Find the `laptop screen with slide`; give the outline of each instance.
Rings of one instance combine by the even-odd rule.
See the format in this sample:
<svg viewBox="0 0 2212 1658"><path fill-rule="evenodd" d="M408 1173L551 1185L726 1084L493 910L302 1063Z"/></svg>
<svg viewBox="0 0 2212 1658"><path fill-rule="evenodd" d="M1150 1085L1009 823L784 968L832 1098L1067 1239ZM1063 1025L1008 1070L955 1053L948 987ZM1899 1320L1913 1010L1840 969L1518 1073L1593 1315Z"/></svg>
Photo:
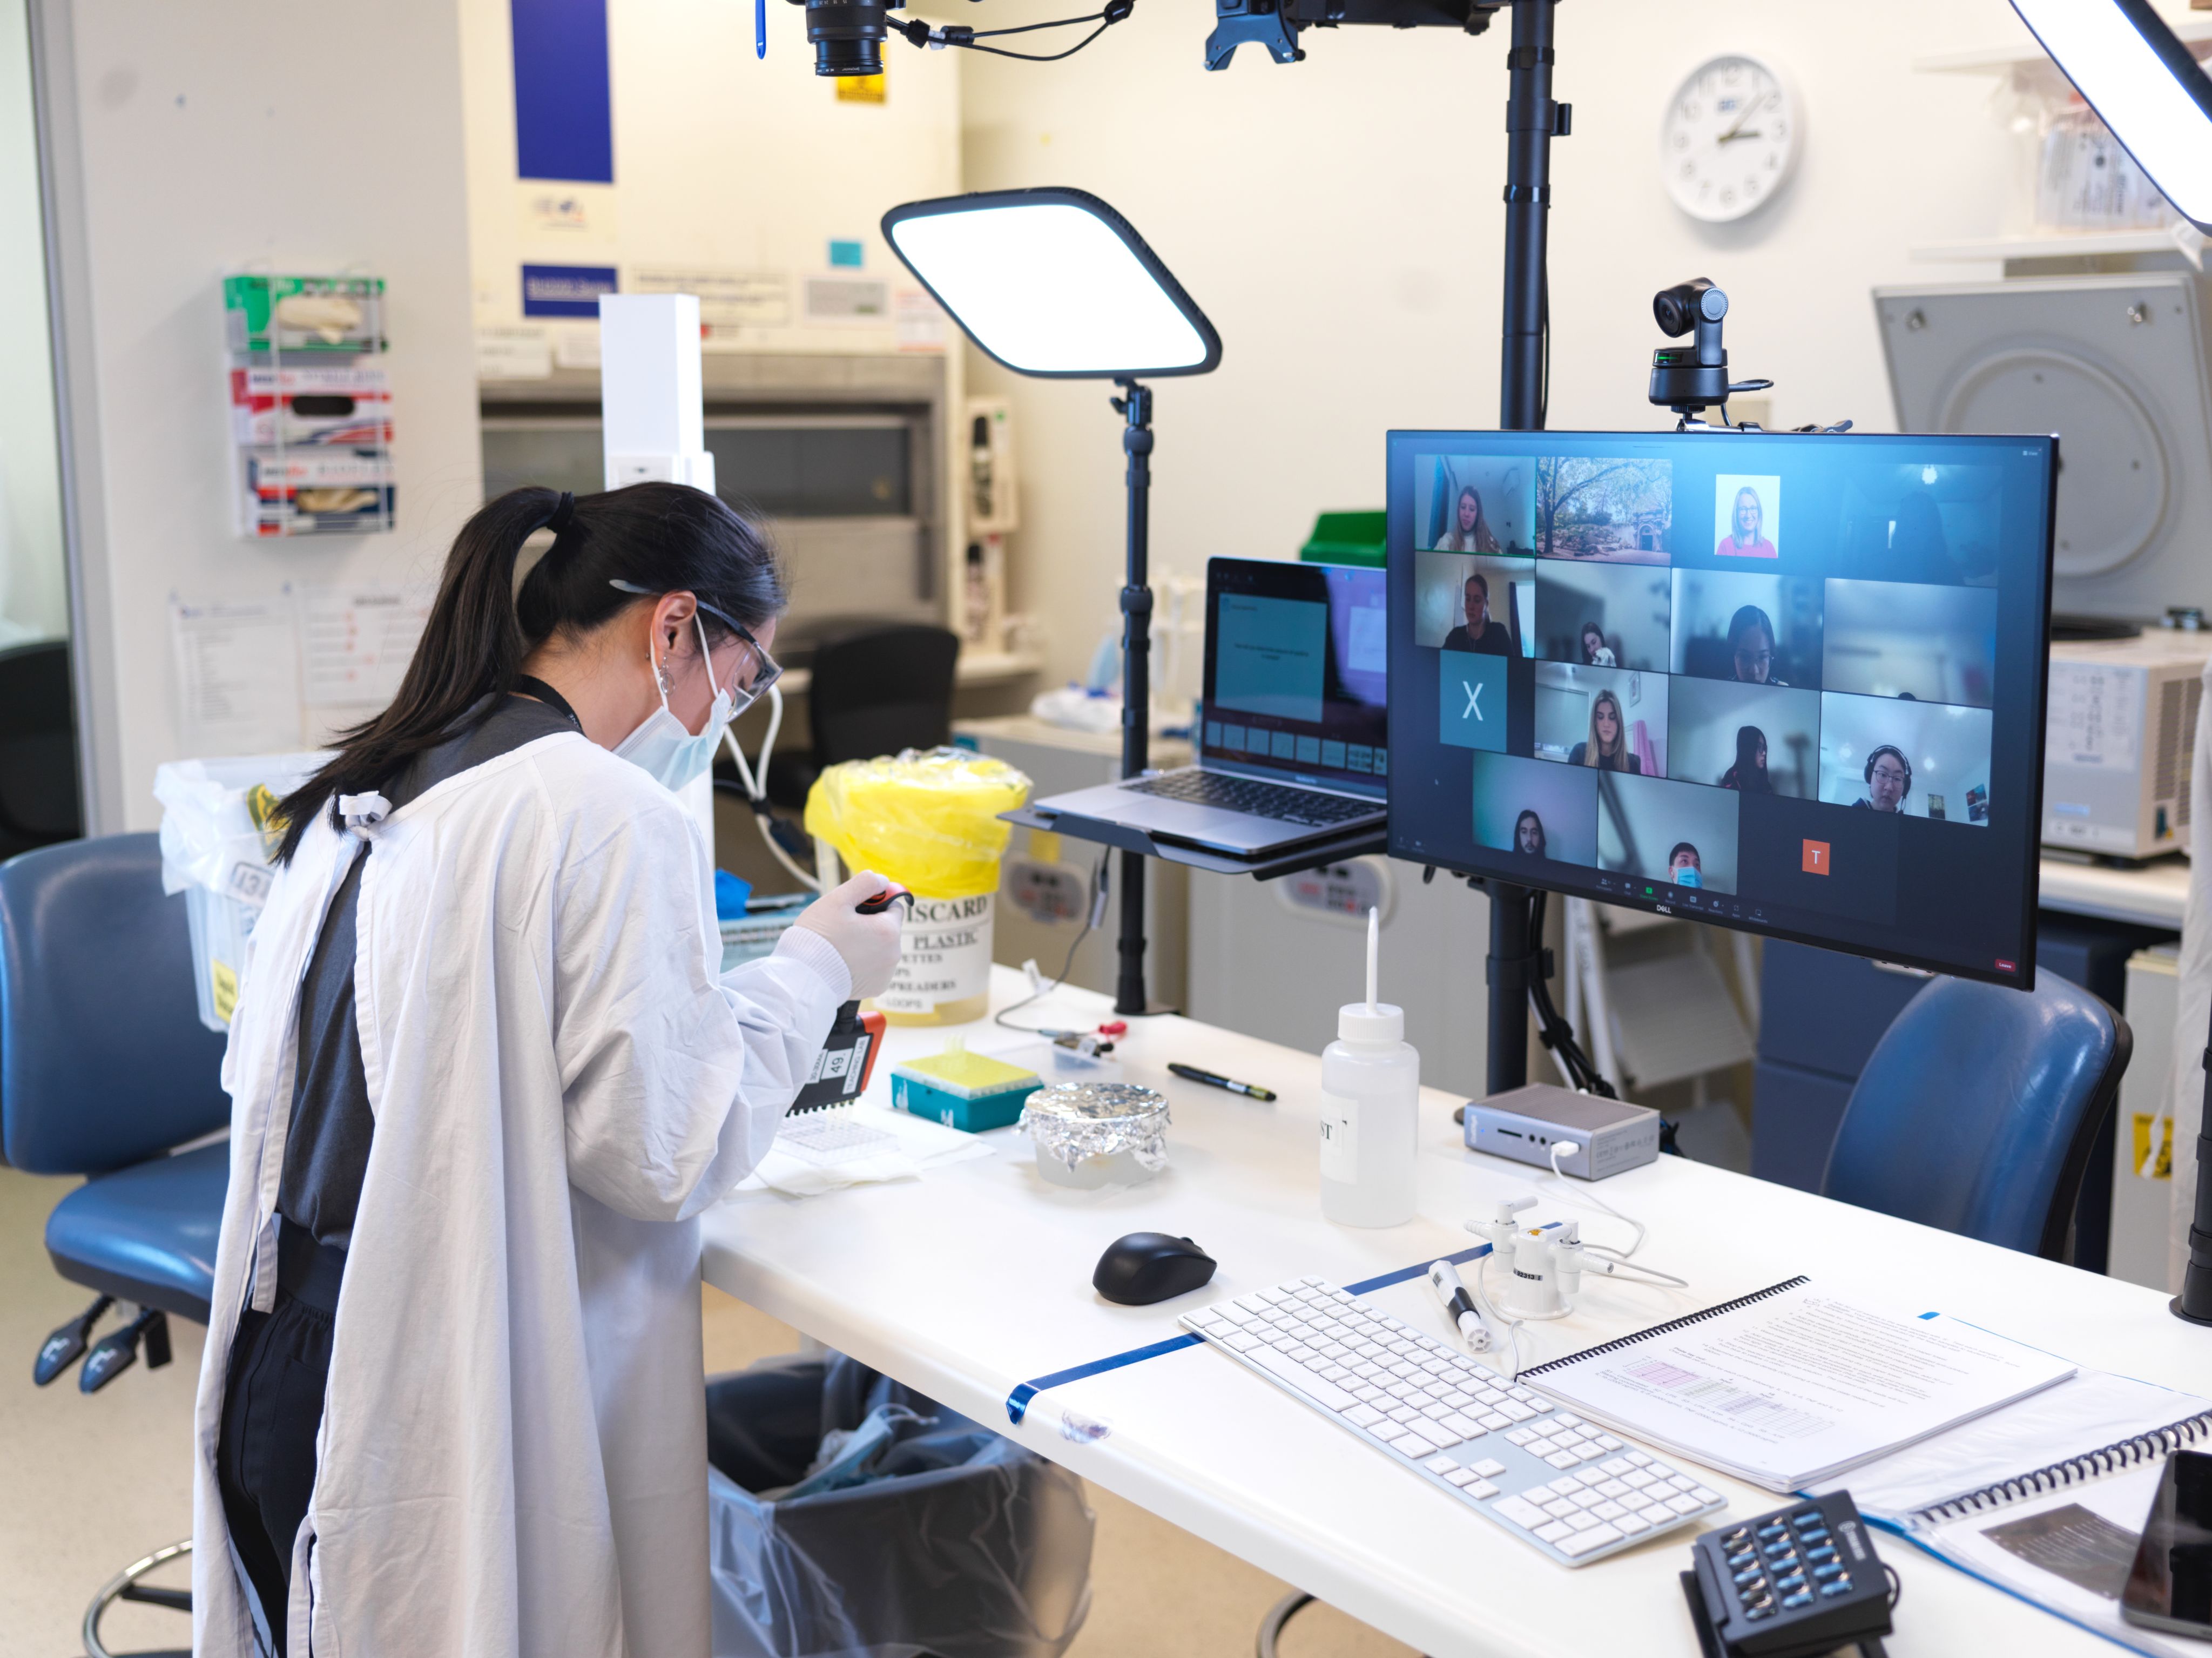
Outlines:
<svg viewBox="0 0 2212 1658"><path fill-rule="evenodd" d="M1388 791L1388 581L1382 569L1217 557L1209 562L1201 756L1208 768L1383 798Z"/></svg>

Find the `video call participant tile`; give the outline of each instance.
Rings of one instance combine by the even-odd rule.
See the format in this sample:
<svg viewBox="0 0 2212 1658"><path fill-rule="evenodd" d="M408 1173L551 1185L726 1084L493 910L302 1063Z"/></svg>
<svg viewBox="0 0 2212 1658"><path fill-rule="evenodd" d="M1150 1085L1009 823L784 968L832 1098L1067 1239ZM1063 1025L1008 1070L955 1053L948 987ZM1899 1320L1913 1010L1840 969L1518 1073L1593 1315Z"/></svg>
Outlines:
<svg viewBox="0 0 2212 1658"><path fill-rule="evenodd" d="M1439 654L1439 738L1444 744L1469 749L1503 751L1509 747L1508 662L1501 658L1447 650Z"/></svg>
<svg viewBox="0 0 2212 1658"><path fill-rule="evenodd" d="M1669 676L1559 662L1534 664L1534 751L1536 757L1580 767L1652 776L1668 776Z"/></svg>
<svg viewBox="0 0 2212 1658"><path fill-rule="evenodd" d="M1778 795L1744 796L1739 825L1740 897L1753 906L1752 919L1765 921L1761 905L1799 908L1877 925L1892 925L1896 920L1902 823L1895 817L1860 811L1840 811L1813 801Z"/></svg>
<svg viewBox="0 0 2212 1658"><path fill-rule="evenodd" d="M1528 857L1590 867L1597 863L1597 774L1586 768L1569 768L1506 755L1486 753L1473 757L1473 836L1479 845Z"/></svg>
<svg viewBox="0 0 2212 1658"><path fill-rule="evenodd" d="M1714 522L1720 526L1714 556L1717 560L1778 561L1782 533L1782 478L1777 475L1723 474L1716 478Z"/></svg>
<svg viewBox="0 0 2212 1658"><path fill-rule="evenodd" d="M1816 579L1729 571L1676 569L1672 575L1669 666L1674 673L1740 683L1811 689L1821 685L1823 582Z"/></svg>
<svg viewBox="0 0 2212 1658"><path fill-rule="evenodd" d="M1826 693L1821 698L1820 799L1828 804L1886 815L1900 815L1984 827L1989 820L1992 717L1990 710Z"/></svg>
<svg viewBox="0 0 2212 1658"><path fill-rule="evenodd" d="M1687 783L1600 772L1598 775L1598 865L1602 870L1625 874L1662 889L1669 885L1726 894L1738 891L1738 794Z"/></svg>
<svg viewBox="0 0 2212 1658"><path fill-rule="evenodd" d="M1995 586L1999 556L2004 473L1997 466L1915 463L1853 467L1844 484L1838 514L1838 547L1832 568L1850 569L1863 577L1905 582Z"/></svg>
<svg viewBox="0 0 2212 1658"><path fill-rule="evenodd" d="M1417 457L1413 466L1415 548L1477 555L1528 556L1533 550L1532 460L1518 457L1430 455Z"/></svg>
<svg viewBox="0 0 2212 1658"><path fill-rule="evenodd" d="M1549 558L1662 566L1669 561L1674 525L1673 464L1666 459L1547 457L1535 462L1536 551Z"/></svg>
<svg viewBox="0 0 2212 1658"><path fill-rule="evenodd" d="M1534 560L1486 557L1435 551L1416 553L1414 641L1422 646L1500 656L1532 654L1534 623Z"/></svg>
<svg viewBox="0 0 2212 1658"><path fill-rule="evenodd" d="M1850 580L1826 581L1822 688L1828 690L1987 708L1993 705L1998 598L1994 589Z"/></svg>
<svg viewBox="0 0 2212 1658"><path fill-rule="evenodd" d="M1549 559L1537 561L1536 656L1547 659L1655 672L1668 671L1671 577L1664 567L1602 563L1579 564Z"/></svg>
<svg viewBox="0 0 2212 1658"><path fill-rule="evenodd" d="M1820 695L1818 692L1676 676L1668 680L1668 776L1748 793L1771 793L1813 800L1819 793Z"/></svg>

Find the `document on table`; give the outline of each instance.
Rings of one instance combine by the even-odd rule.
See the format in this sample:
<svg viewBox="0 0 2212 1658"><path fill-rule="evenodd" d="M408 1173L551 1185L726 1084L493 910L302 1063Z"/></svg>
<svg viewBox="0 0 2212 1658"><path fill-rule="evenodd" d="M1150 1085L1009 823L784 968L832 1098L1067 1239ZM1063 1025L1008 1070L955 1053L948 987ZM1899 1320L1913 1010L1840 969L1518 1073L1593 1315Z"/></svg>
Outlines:
<svg viewBox="0 0 2212 1658"><path fill-rule="evenodd" d="M2075 1374L2074 1364L1935 1313L1881 1307L1816 1289L1803 1278L1523 1372L1522 1379L1584 1414L1676 1454L1778 1492L1796 1491L2050 1387Z"/></svg>

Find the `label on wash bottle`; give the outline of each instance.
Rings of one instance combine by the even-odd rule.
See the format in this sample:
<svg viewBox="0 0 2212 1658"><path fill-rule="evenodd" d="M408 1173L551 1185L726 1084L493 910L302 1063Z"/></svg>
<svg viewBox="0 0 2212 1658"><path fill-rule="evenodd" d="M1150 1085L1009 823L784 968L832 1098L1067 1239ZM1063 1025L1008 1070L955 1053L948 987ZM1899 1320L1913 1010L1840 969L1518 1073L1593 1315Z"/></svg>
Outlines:
<svg viewBox="0 0 2212 1658"><path fill-rule="evenodd" d="M1354 1100L1324 1091L1320 1096L1320 1169L1322 1178L1352 1184L1358 1178L1358 1104Z"/></svg>

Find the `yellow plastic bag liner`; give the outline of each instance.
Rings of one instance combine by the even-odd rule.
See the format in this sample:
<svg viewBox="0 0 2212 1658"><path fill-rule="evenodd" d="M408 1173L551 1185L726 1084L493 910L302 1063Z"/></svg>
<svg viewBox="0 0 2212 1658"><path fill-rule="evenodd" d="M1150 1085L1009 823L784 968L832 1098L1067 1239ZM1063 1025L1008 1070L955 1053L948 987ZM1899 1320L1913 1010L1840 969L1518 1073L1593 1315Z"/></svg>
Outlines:
<svg viewBox="0 0 2212 1658"><path fill-rule="evenodd" d="M1026 775L1002 762L949 747L834 766L823 772L810 793L804 822L808 833L832 845L849 868L873 870L912 890L917 897L903 920L901 961L891 987L874 1003L891 1022L908 1023L962 1023L988 1011L994 900L1000 883L1000 861L1012 828L998 817L1024 804L1031 785Z"/></svg>
<svg viewBox="0 0 2212 1658"><path fill-rule="evenodd" d="M1024 774L1004 762L960 748L945 747L830 767L816 780L807 799L804 825L810 835L829 841L851 870L872 870L933 898L962 898L996 893L1000 861L1012 829L998 815L1024 805L1031 785Z"/></svg>

